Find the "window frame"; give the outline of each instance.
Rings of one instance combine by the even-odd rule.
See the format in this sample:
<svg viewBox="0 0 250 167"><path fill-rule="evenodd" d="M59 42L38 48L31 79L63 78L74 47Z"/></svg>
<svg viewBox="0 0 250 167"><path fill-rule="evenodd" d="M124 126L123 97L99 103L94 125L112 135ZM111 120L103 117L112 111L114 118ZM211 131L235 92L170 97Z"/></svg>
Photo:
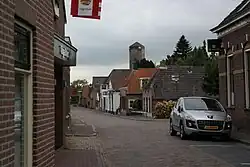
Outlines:
<svg viewBox="0 0 250 167"><path fill-rule="evenodd" d="M150 79L150 77L143 77L145 78L140 78L140 87L142 90L145 86L144 84L143 86L143 81L147 80L145 81L147 82L146 85L147 85Z"/></svg>
<svg viewBox="0 0 250 167"><path fill-rule="evenodd" d="M56 18L59 18L60 16L60 0L53 0L54 10L54 14Z"/></svg>
<svg viewBox="0 0 250 167"><path fill-rule="evenodd" d="M234 72L233 65L233 58L234 54L230 54L226 56L227 58L227 76L226 74L227 78L227 106L230 107L234 107L235 105L235 94L234 85L235 87L234 82L234 77L233 70ZM232 60L232 64L231 62Z"/></svg>
<svg viewBox="0 0 250 167"><path fill-rule="evenodd" d="M245 86L245 108L248 109L250 108L250 96L249 98L250 94L249 82L250 80L250 49L246 49L244 52L244 67L245 67L244 69L245 83L244 82Z"/></svg>
<svg viewBox="0 0 250 167"><path fill-rule="evenodd" d="M33 68L33 33L32 29L28 26L21 22L16 20L14 25L17 25L29 31L29 39L30 37L29 44L29 54L30 68L28 69L23 69L19 67L15 67L14 70L15 73L19 73L24 75L24 111L25 111L23 116L24 122L24 130L24 156L23 154L24 160L24 166L27 167L32 167L33 163L33 78L32 74Z"/></svg>
<svg viewBox="0 0 250 167"><path fill-rule="evenodd" d="M133 102L137 99L129 99L128 102L128 108L130 109L134 108L130 106L130 103ZM134 103L132 103L132 104L133 104Z"/></svg>

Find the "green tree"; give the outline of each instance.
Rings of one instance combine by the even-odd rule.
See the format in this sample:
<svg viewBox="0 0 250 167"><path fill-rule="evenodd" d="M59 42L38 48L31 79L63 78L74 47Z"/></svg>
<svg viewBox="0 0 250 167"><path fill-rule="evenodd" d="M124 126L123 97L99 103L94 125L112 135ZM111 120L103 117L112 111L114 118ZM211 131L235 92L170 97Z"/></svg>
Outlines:
<svg viewBox="0 0 250 167"><path fill-rule="evenodd" d="M88 83L86 79L79 79L77 80L76 80L71 83L71 87L76 89L77 91L81 91L85 85L89 84Z"/></svg>
<svg viewBox="0 0 250 167"><path fill-rule="evenodd" d="M190 43L186 38L184 35L182 35L176 45L174 52L172 56L174 56L173 59L186 59L190 54L192 50L192 47Z"/></svg>
<svg viewBox="0 0 250 167"><path fill-rule="evenodd" d="M207 62L205 66L205 75L203 81L203 87L202 87L204 91L205 92L209 95L213 96L217 96L219 93L219 73L218 64L218 60L214 53L212 53L209 57Z"/></svg>
<svg viewBox="0 0 250 167"><path fill-rule="evenodd" d="M139 60L141 61L136 61L135 66L134 64L135 69L142 68L155 68L155 64L150 60L148 60L144 58L145 59Z"/></svg>

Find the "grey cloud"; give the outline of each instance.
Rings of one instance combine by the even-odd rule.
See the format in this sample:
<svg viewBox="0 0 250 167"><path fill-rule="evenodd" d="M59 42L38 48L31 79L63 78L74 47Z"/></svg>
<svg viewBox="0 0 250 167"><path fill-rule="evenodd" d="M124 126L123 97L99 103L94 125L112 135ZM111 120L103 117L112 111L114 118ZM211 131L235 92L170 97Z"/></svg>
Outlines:
<svg viewBox="0 0 250 167"><path fill-rule="evenodd" d="M137 40L146 46L147 57L155 62L159 62L166 54L171 54L177 41L182 34L186 35L193 45L200 45L204 39L214 37L216 36L208 31L208 30L220 22L241 0L156 0L103 0L102 18L100 21L96 20L81 19L73 18L68 15L68 23L66 29L67 35L70 35L73 43L78 49L78 65L99 65L106 66L128 63L128 46ZM70 3L67 4L67 9L69 9Z"/></svg>

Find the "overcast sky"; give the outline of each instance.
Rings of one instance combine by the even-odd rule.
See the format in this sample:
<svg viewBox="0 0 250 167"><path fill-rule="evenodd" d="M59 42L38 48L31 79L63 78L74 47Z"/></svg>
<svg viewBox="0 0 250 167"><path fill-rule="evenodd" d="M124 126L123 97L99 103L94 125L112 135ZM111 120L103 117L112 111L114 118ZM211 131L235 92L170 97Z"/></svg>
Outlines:
<svg viewBox="0 0 250 167"><path fill-rule="evenodd" d="M78 48L77 65L78 66L71 68L71 80L86 78L90 83L93 76L105 76L109 75L110 71L115 68L128 68L128 46L137 41L146 46L146 58L158 63L168 54L172 53L176 43L183 33L193 46L202 44L203 39L216 37L208 30L216 25L232 10L242 1L240 0L103 0L101 20L94 20L79 18L74 18L70 16L70 0L66 0L67 16L66 35L70 35L73 45Z"/></svg>

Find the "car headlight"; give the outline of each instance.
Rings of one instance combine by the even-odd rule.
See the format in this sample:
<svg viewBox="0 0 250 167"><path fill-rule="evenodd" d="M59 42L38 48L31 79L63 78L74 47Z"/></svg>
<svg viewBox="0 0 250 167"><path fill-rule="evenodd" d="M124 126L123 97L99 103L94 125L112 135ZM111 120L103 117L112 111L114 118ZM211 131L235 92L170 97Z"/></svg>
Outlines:
<svg viewBox="0 0 250 167"><path fill-rule="evenodd" d="M195 128L196 129L197 128L196 123L194 120L186 120L186 126L190 128Z"/></svg>

